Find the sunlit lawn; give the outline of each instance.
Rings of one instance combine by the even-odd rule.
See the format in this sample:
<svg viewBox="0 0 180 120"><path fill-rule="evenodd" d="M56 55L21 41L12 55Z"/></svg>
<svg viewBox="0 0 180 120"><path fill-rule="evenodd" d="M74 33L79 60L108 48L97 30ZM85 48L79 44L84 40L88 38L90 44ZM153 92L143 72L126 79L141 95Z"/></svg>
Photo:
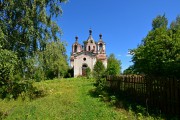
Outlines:
<svg viewBox="0 0 180 120"><path fill-rule="evenodd" d="M114 107L110 106L106 103L101 101L99 98L95 98L90 95L89 94L89 90L93 89L93 80L89 80L84 78L71 78L73 79L68 79L54 80L46 81L35 83L35 84L38 88L39 89L46 91L47 95L45 97L39 98L35 100L30 101L28 100L22 101L21 99L8 101L6 100L0 100L0 111L3 111L5 117L6 115L8 116L4 118L6 119L11 120L26 120L24 119L31 120L85 120L112 120L137 119L137 116L132 113L133 112L128 112L122 109L117 109ZM154 119L151 117L141 118L144 119Z"/></svg>

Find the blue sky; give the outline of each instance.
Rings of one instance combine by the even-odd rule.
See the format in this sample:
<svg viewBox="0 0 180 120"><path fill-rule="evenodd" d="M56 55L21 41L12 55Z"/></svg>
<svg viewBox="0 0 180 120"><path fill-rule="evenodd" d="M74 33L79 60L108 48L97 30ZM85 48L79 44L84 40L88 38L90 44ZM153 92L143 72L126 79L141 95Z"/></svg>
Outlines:
<svg viewBox="0 0 180 120"><path fill-rule="evenodd" d="M121 60L122 64L122 70L126 69L129 65L133 64L131 61L131 57L128 53L128 49L132 49L137 47L137 45L141 43L141 41L147 34L151 29L152 20L158 15L162 15L165 14L168 19L169 23L176 19L177 15L180 15L180 0L70 0L67 3L62 5L63 13L61 17L56 19L59 25L63 31L63 35L61 36L61 40L66 41L68 45L67 46L67 53L70 57L71 47L75 40L75 36L79 36L79 42L81 43L88 38L89 32L90 27L92 29L93 33L92 32L93 38L97 41L99 37L100 32L103 36L103 39L106 43L106 49L107 55L114 53L117 59Z"/></svg>

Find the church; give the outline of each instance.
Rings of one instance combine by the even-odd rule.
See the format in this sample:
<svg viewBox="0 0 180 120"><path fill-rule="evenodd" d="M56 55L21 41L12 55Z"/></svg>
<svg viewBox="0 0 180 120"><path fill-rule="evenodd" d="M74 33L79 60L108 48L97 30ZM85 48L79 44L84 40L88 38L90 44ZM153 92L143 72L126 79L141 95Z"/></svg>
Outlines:
<svg viewBox="0 0 180 120"><path fill-rule="evenodd" d="M101 60L106 68L107 66L107 62L106 49L106 45L102 38L102 34L99 35L99 40L97 42L93 39L92 35L92 31L90 28L89 32L89 36L86 41L83 42L83 45L79 44L78 38L76 35L75 39L75 43L72 46L72 51L70 59L70 64L71 66L74 70L74 77L81 76L85 76L86 74L86 69L89 67L91 70L92 71L97 60Z"/></svg>

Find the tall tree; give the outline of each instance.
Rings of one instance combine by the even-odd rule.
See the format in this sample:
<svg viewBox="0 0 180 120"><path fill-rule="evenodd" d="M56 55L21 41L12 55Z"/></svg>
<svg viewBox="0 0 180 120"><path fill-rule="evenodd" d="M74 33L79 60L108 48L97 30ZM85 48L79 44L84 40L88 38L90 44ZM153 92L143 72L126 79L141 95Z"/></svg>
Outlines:
<svg viewBox="0 0 180 120"><path fill-rule="evenodd" d="M0 0L0 97L4 97L10 93L10 88L13 93L13 97L14 96L18 96L21 92L26 90L28 86L32 86L28 83L26 84L23 82L16 82L16 76L12 76L16 73L18 80L22 80L20 77L28 75L28 78L33 78L32 76L36 71L34 68L40 65L37 59L42 58L42 61L46 61L47 58L43 57L39 57L40 55L36 53L43 52L46 48L47 44L53 41L57 41L61 43L58 36L61 35L61 31L60 27L59 27L54 19L62 14L61 3L67 2L65 0ZM59 54L64 57L56 59L62 60L66 59L64 52ZM64 44L61 44L61 49L65 49ZM60 65L56 61L55 62L56 65ZM68 62L64 62L65 64ZM56 67L58 70L60 69Z"/></svg>
<svg viewBox="0 0 180 120"><path fill-rule="evenodd" d="M61 4L62 2L66 2L66 0L1 0L0 3L0 34L4 36L3 38L0 38L2 49L5 49L13 51L17 53L18 59L22 61L18 64L22 67L18 67L23 69L20 71L24 71L26 68L26 59L33 55L33 53L37 51L38 50L44 50L46 46L46 44L50 41L59 41L59 39L58 35L61 34L61 30L57 24L51 19L60 16L62 13Z"/></svg>
<svg viewBox="0 0 180 120"><path fill-rule="evenodd" d="M160 16L162 15L158 15L155 19L153 19L152 25L152 29L155 30L157 28L165 27L166 29L168 22L168 21L166 17L164 16L166 15Z"/></svg>
<svg viewBox="0 0 180 120"><path fill-rule="evenodd" d="M110 54L109 58L108 56L107 66L107 70L106 71L108 75L119 75L121 72L121 61L116 58L114 54Z"/></svg>
<svg viewBox="0 0 180 120"><path fill-rule="evenodd" d="M94 66L93 71L95 76L100 77L104 74L105 71L105 67L102 62L103 61L97 60Z"/></svg>
<svg viewBox="0 0 180 120"><path fill-rule="evenodd" d="M103 89L105 78L104 80L105 74L105 67L102 62L103 61L97 60L94 66L93 71L93 75L96 80L95 86L96 86L101 89L102 87Z"/></svg>
<svg viewBox="0 0 180 120"><path fill-rule="evenodd" d="M176 20L171 23L170 28L170 29L175 31L180 30L180 17L179 14L176 18Z"/></svg>
<svg viewBox="0 0 180 120"><path fill-rule="evenodd" d="M132 50L131 52L133 55L132 61L134 62L134 66L137 71L144 74L158 75L162 75L164 76L168 75L179 76L180 66L180 46L180 33L178 29L176 32L172 32L174 31L170 28L168 30L166 25L166 27L161 27L151 31L148 34L144 39L142 42L142 44L138 46L138 48ZM164 24L164 21L162 21L158 24ZM156 17L159 18L159 17L160 16Z"/></svg>
<svg viewBox="0 0 180 120"><path fill-rule="evenodd" d="M50 78L56 77L58 78L63 77L66 73L68 69L68 65L67 60L66 50L63 43L57 42L50 42L52 43L48 43L46 47L46 50L42 53L45 58L47 58L43 61L44 63L44 67L47 77Z"/></svg>
<svg viewBox="0 0 180 120"><path fill-rule="evenodd" d="M135 71L134 65L132 65L130 66L122 72L124 73L122 74L126 75L139 74L137 71L136 73L136 69Z"/></svg>

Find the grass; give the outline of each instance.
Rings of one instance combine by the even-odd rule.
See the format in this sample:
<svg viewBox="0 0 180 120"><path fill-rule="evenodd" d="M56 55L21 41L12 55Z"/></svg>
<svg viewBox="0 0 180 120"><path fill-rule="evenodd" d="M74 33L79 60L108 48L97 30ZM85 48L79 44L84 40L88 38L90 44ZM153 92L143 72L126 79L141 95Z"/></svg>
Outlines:
<svg viewBox="0 0 180 120"><path fill-rule="evenodd" d="M93 80L89 80L84 78L73 78L69 79L53 80L38 82L34 85L38 87L38 89L46 91L46 96L41 98L36 99L31 101L27 99L24 101L21 100L21 98L14 100L9 101L7 100L0 100L0 113L4 119L9 120L123 120L128 119L126 120L143 119L154 119L153 117L149 117L139 116L135 114L131 111L127 111L113 107L106 103L101 101L100 98L96 98L91 96L89 91L93 89L94 89L93 84Z"/></svg>

